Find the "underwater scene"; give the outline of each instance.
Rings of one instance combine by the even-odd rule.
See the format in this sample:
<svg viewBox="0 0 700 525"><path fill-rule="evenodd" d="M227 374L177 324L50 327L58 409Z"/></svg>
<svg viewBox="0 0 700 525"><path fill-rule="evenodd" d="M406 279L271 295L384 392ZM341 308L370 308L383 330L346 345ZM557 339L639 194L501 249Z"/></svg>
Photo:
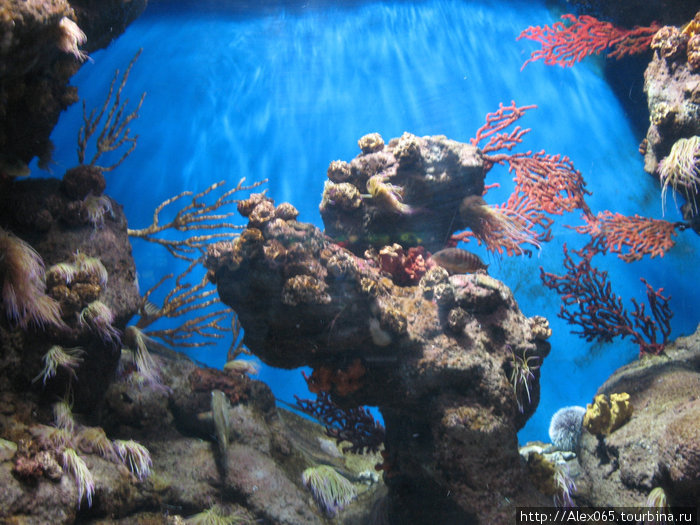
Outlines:
<svg viewBox="0 0 700 525"><path fill-rule="evenodd" d="M2 0L0 12L0 524L332 524L698 523L700 499L700 270L700 12L696 2L663 0L578 1L330 0Z"/></svg>

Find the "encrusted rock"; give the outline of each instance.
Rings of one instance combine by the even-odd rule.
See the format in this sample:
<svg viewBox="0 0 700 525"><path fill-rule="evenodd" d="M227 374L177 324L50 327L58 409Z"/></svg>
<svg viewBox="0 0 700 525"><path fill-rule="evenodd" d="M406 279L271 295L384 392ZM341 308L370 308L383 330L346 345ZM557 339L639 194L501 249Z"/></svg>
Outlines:
<svg viewBox="0 0 700 525"><path fill-rule="evenodd" d="M463 308L457 307L450 310L447 317L447 324L451 331L455 333L459 333L463 330L466 325L469 318L469 314Z"/></svg>
<svg viewBox="0 0 700 525"><path fill-rule="evenodd" d="M270 221L276 217L276 210L274 204L266 199L255 206L248 217L250 226L254 228L261 229Z"/></svg>
<svg viewBox="0 0 700 525"><path fill-rule="evenodd" d="M314 390L327 391L344 406L377 405L383 413L387 429L387 451L383 465L390 474L391 516L398 523L458 523L466 516L480 516L484 523L509 523L514 516L514 506L546 502L527 481L526 471L518 456L516 432L534 411L539 399L539 368L533 368L528 382L529 398L520 400L511 378L513 354L543 360L549 350L546 320L524 318L506 285L484 274L450 275L441 267L428 270L418 284L398 283L395 274L406 265L410 250L391 245L379 255L375 250L368 250L369 259L351 254L312 226L276 218L260 230L240 235L242 241L209 250L206 265L223 302L234 308L245 331L245 345L267 364L287 368L313 366L311 381ZM362 371L360 380L348 385L343 371L352 367ZM255 251L244 251L248 234L254 238ZM333 188L358 189L348 183L327 183ZM362 156L366 159L387 153L387 149ZM409 495L402 491L406 486L414 487ZM503 495L513 503L503 507ZM241 258L235 267L228 261ZM287 249L281 257L280 244Z"/></svg>
<svg viewBox="0 0 700 525"><path fill-rule="evenodd" d="M280 203L275 210L275 218L283 220L295 220L299 213L295 207L289 203Z"/></svg>
<svg viewBox="0 0 700 525"><path fill-rule="evenodd" d="M598 395L605 394L611 397L617 392L629 393L629 404L634 406L634 413L626 423L610 434L599 436L583 431L578 457L582 473L576 481L577 489L576 497L578 505L608 506L644 506L653 488L662 486L670 503L677 506L694 505L700 500L700 458L699 441L700 402L697 398L697 388L700 383L700 329L690 336L680 338L665 347L664 355L645 357L619 369L599 388Z"/></svg>
<svg viewBox="0 0 700 525"><path fill-rule="evenodd" d="M60 331L48 327L19 344L5 347L6 356L18 354L17 368L8 367L0 371L0 384L4 376L15 377L11 384L19 385L26 380L28 385L41 371L43 355L55 344L68 347L82 347L86 353L71 389L76 409L91 413L100 402L105 390L114 376L118 357L114 347L118 340L110 337L103 341L102 334L90 329L80 321L80 311L89 304L99 301L111 312L111 320L105 327L115 336L137 310L141 300L136 283L136 271L126 230L126 221L121 207L115 204L111 214L98 229L88 224L67 225L61 218L73 201L61 189L61 181L57 179L29 179L14 182L10 190L0 194L0 224L24 238L40 254L48 273L46 293L60 302L61 315L66 326ZM47 211L52 219L48 229L27 229L26 216L28 210ZM63 375L47 387L48 395L61 396L65 392L70 375ZM16 202L25 202L27 206L17 207ZM0 319L0 331L7 328ZM54 265L73 268L55 269ZM85 264L84 269L78 262L78 258ZM70 273L70 279L66 278L65 270Z"/></svg>
<svg viewBox="0 0 700 525"><path fill-rule="evenodd" d="M327 172L327 176L330 181L337 183L347 182L351 178L352 174L350 164L344 161L340 160L336 160L331 162L328 168Z"/></svg>
<svg viewBox="0 0 700 525"><path fill-rule="evenodd" d="M49 137L62 111L78 100L77 87L69 85L70 78L81 67L81 52L90 52L105 47L139 16L146 6L146 0L111 0L107 2L94 3L75 0L54 0L50 1L3 1L0 10L0 130L0 176L14 176L28 174L27 164L35 157L39 157L40 165L47 165L51 159L52 146ZM87 41L79 50L75 41L75 28L87 34Z"/></svg>
<svg viewBox="0 0 700 525"><path fill-rule="evenodd" d="M679 28L672 26L664 26L654 36L651 42L651 48L658 51L660 56L667 60L672 60L684 54L689 39L687 35L681 32Z"/></svg>
<svg viewBox="0 0 700 525"><path fill-rule="evenodd" d="M240 201L237 206L237 209L240 215L244 217L248 217L259 203L264 202L266 199L265 195L261 193L253 193L246 199Z"/></svg>
<svg viewBox="0 0 700 525"><path fill-rule="evenodd" d="M445 308L449 308L454 304L455 300L455 292L453 286L449 283L441 283L436 286L433 294L436 304L441 307Z"/></svg>
<svg viewBox="0 0 700 525"><path fill-rule="evenodd" d="M101 196L106 186L106 182L100 168L96 166L84 165L79 165L66 171L61 182L61 190L70 198L76 200L81 200L90 194L97 196Z"/></svg>
<svg viewBox="0 0 700 525"><path fill-rule="evenodd" d="M384 141L379 133L372 133L364 136L359 139L358 144L363 154L373 153L374 152L381 151L384 147Z"/></svg>
<svg viewBox="0 0 700 525"><path fill-rule="evenodd" d="M320 209L327 234L339 241L358 256L371 247L379 248L397 243L405 249L422 245L427 251L435 252L443 248L451 233L466 228L459 215L459 205L462 199L470 195L481 195L483 191L484 172L483 159L474 146L450 140L443 136L419 137L406 133L399 138L392 139L385 147L380 148L378 139L363 137L364 152L348 163L334 161L328 168L329 181L325 185Z"/></svg>
<svg viewBox="0 0 700 525"><path fill-rule="evenodd" d="M533 316L530 320L531 329L534 336L539 339L544 340L548 339L552 335L552 331L549 325L549 321L545 318L541 316Z"/></svg>
<svg viewBox="0 0 700 525"><path fill-rule="evenodd" d="M646 94L650 117L650 126L646 134L645 169L648 173L658 175L658 163L669 154L673 145L680 139L700 135L700 40L689 24L684 31L671 27L663 27L654 38L655 53L644 74L644 90Z"/></svg>
<svg viewBox="0 0 700 525"><path fill-rule="evenodd" d="M690 38L687 45L687 58L689 66L693 72L697 72L700 68L700 34L696 34Z"/></svg>
<svg viewBox="0 0 700 525"><path fill-rule="evenodd" d="M336 207L345 210L353 210L359 208L362 203L361 195L356 187L349 183L339 183L335 184L327 181L324 187L324 195L320 207L322 212L331 207Z"/></svg>

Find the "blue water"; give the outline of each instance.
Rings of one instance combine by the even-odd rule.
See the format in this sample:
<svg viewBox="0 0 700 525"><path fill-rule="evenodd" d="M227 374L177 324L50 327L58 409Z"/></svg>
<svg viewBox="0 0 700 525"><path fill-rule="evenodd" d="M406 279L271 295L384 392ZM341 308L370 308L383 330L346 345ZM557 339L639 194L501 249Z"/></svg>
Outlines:
<svg viewBox="0 0 700 525"><path fill-rule="evenodd" d="M124 92L134 103L144 90L148 93L139 118L130 128L139 135L137 150L115 171L107 174L109 195L122 203L132 228L148 226L154 206L182 190L200 190L223 178L233 185L244 175L250 181L268 178L268 192L277 202L290 201L300 210L300 219L322 227L318 206L328 164L335 159L349 160L358 154L357 139L368 132L379 132L387 140L408 131L418 135L441 134L466 142L500 102L539 106L518 123L532 129L521 149L569 155L588 182L590 208L661 218L658 184L644 172L637 148L642 137L635 136L620 104L600 74L595 58L568 70L535 63L519 71L534 46L514 40L524 27L554 22L551 14L538 2L465 2L453 0L410 2L297 3L284 8L272 3L256 8L235 5L225 10L208 2L197 9L184 3L156 2L108 49L94 53L73 80L89 108L101 105L116 67L123 70L139 48L144 48ZM587 239L562 226L581 223L577 215L557 219L554 242L544 246L538 257L491 260L490 273L510 285L525 315L547 315L554 331L551 353L542 367L540 407L519 436L521 440L546 439L550 416L563 405L585 404L613 370L637 356L637 348L627 340L605 345L590 344L569 334L569 327L557 317L559 298L540 284L538 267L560 272L563 242L579 248ZM614 290L625 298L644 299L640 275L673 296L673 337L694 331L699 303L687 281L698 278L693 266L700 251L699 237L686 231L667 257L628 265L611 255L593 260L598 267L609 270ZM83 114L77 104L64 113L51 138L56 146L53 176L76 164L76 138ZM134 240L134 251L142 290L148 289L165 273L183 269L163 249ZM300 372L263 368L259 378L268 383L279 399L292 402L294 394L310 398ZM490 203L505 200L513 185L506 169L494 168L486 182L501 182L502 190L488 193ZM215 366L223 365L227 344L193 355ZM678 219L669 200L666 219ZM35 175L47 176L34 166Z"/></svg>

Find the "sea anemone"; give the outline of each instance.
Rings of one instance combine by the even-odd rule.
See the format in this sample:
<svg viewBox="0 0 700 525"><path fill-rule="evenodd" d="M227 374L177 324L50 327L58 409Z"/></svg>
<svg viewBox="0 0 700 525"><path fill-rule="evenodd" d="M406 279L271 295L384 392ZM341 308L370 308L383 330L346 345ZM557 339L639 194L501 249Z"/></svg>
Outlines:
<svg viewBox="0 0 700 525"><path fill-rule="evenodd" d="M87 274L97 279L101 287L105 287L108 280L108 273L105 267L99 259L95 257L91 257L81 252L77 252L73 257L73 264L78 270Z"/></svg>
<svg viewBox="0 0 700 525"><path fill-rule="evenodd" d="M106 459L112 461L116 459L115 451L112 442L106 435L105 431L100 427L83 427L77 435L78 445L80 449L87 453L95 453Z"/></svg>
<svg viewBox="0 0 700 525"><path fill-rule="evenodd" d="M646 506L651 510L655 510L664 512L668 510L668 503L667 496L664 489L661 487L654 487L649 493L646 500Z"/></svg>
<svg viewBox="0 0 700 525"><path fill-rule="evenodd" d="M26 328L29 323L42 327L49 324L59 327L65 326L61 318L60 304L45 294L45 274L43 261L38 253L28 244L14 235L0 228L0 279L2 279L2 299L3 307L8 318L22 328Z"/></svg>
<svg viewBox="0 0 700 525"><path fill-rule="evenodd" d="M257 522L253 519L241 508L230 509L219 505L215 505L208 509L185 519L185 524L190 525L251 525Z"/></svg>
<svg viewBox="0 0 700 525"><path fill-rule="evenodd" d="M658 167L658 172L662 187L662 212L665 205L666 192L670 186L674 191L683 195L696 214L698 213L697 197L700 190L700 136L694 136L689 138L682 138L674 143L668 156L661 160Z"/></svg>
<svg viewBox="0 0 700 525"><path fill-rule="evenodd" d="M507 207L497 207L487 204L480 195L471 195L462 200L459 210L460 216L466 226L470 228L476 238L485 244L489 250L494 250L497 245L507 244L511 245L530 244L540 250L540 244L533 234L527 230L528 220L522 216L518 212Z"/></svg>
<svg viewBox="0 0 700 525"><path fill-rule="evenodd" d="M72 435L74 433L75 425L71 406L66 400L62 400L53 404L54 422L56 428L65 430Z"/></svg>
<svg viewBox="0 0 700 525"><path fill-rule="evenodd" d="M34 437L43 447L51 449L60 450L67 446L72 446L74 439L73 433L64 428L59 428L52 426L38 424L30 427L30 432Z"/></svg>
<svg viewBox="0 0 700 525"><path fill-rule="evenodd" d="M77 376L75 371L83 360L81 356L86 352L80 348L65 348L58 345L53 345L46 353L43 357L44 366L39 374L33 380L34 383L41 378L44 386L47 381L55 376L59 368L63 368L74 378Z"/></svg>
<svg viewBox="0 0 700 525"><path fill-rule="evenodd" d="M114 319L114 315L109 307L100 301L93 301L86 306L81 312L79 318L80 324L87 326L99 334L105 343L110 342L116 343L119 342L119 331L112 326Z"/></svg>
<svg viewBox="0 0 700 525"><path fill-rule="evenodd" d="M95 489L95 484L94 479L85 462L77 453L73 448L67 448L61 453L61 457L64 470L72 474L77 484L78 490L78 508L84 496L86 497L89 508L92 504L92 499Z"/></svg>
<svg viewBox="0 0 700 525"><path fill-rule="evenodd" d="M302 474L302 481L305 486L309 488L318 504L329 517L333 517L356 497L356 490L352 483L331 467L327 465L318 465L318 466L307 468Z"/></svg>
<svg viewBox="0 0 700 525"><path fill-rule="evenodd" d="M561 450L566 451L576 451L583 428L583 419L586 412L586 408L579 406L570 406L559 409L553 416L550 421L549 436L552 443Z"/></svg>
<svg viewBox="0 0 700 525"><path fill-rule="evenodd" d="M540 357L527 355L527 348L523 353L522 357L514 353L511 348L511 368L510 381L514 391L519 411L523 414L524 410L523 388L527 399L528 406L531 402L531 398L530 389L535 378L534 371L540 367L533 362Z"/></svg>
<svg viewBox="0 0 700 525"><path fill-rule="evenodd" d="M111 201L107 196L95 196L92 194L88 194L83 201L83 207L87 215L88 221L92 224L95 229L104 225L104 215L109 212L113 217L113 211Z"/></svg>
<svg viewBox="0 0 700 525"><path fill-rule="evenodd" d="M52 283L71 284L75 278L78 269L73 264L66 262L62 262L54 265L49 268L46 273L46 278L49 283L49 287Z"/></svg>
<svg viewBox="0 0 700 525"><path fill-rule="evenodd" d="M82 62L88 58L87 54L78 48L87 42L87 37L76 23L67 17L63 17L59 22L58 26L59 30L59 35L58 46L61 51L71 54L78 60Z"/></svg>
<svg viewBox="0 0 700 525"><path fill-rule="evenodd" d="M133 362L140 376L144 383L150 385L151 387L162 386L162 380L156 363L147 348L147 343L150 339L137 327L132 325L125 329L124 336L124 341L133 351Z"/></svg>
<svg viewBox="0 0 700 525"><path fill-rule="evenodd" d="M136 475L139 480L143 480L150 475L152 462L149 452L147 448L132 440L113 440L114 449L122 462L129 467L132 472Z"/></svg>
<svg viewBox="0 0 700 525"><path fill-rule="evenodd" d="M570 474L568 463L561 462L555 463L554 481L558 491L554 496L554 504L559 508L569 509L575 507L572 495L576 492L576 486Z"/></svg>

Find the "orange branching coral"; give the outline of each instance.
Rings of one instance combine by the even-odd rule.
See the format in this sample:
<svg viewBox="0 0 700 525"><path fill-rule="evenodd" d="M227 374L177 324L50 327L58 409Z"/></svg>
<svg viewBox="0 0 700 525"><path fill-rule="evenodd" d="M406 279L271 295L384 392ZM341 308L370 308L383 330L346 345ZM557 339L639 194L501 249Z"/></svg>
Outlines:
<svg viewBox="0 0 700 525"><path fill-rule="evenodd" d="M618 257L627 262L639 261L644 255L657 256L663 256L675 243L673 239L677 234L677 230L683 230L688 227L683 223L676 223L635 215L630 217L605 210L596 216L585 216L586 225L573 228L579 233L590 234L596 243L601 243L605 250L618 254Z"/></svg>

